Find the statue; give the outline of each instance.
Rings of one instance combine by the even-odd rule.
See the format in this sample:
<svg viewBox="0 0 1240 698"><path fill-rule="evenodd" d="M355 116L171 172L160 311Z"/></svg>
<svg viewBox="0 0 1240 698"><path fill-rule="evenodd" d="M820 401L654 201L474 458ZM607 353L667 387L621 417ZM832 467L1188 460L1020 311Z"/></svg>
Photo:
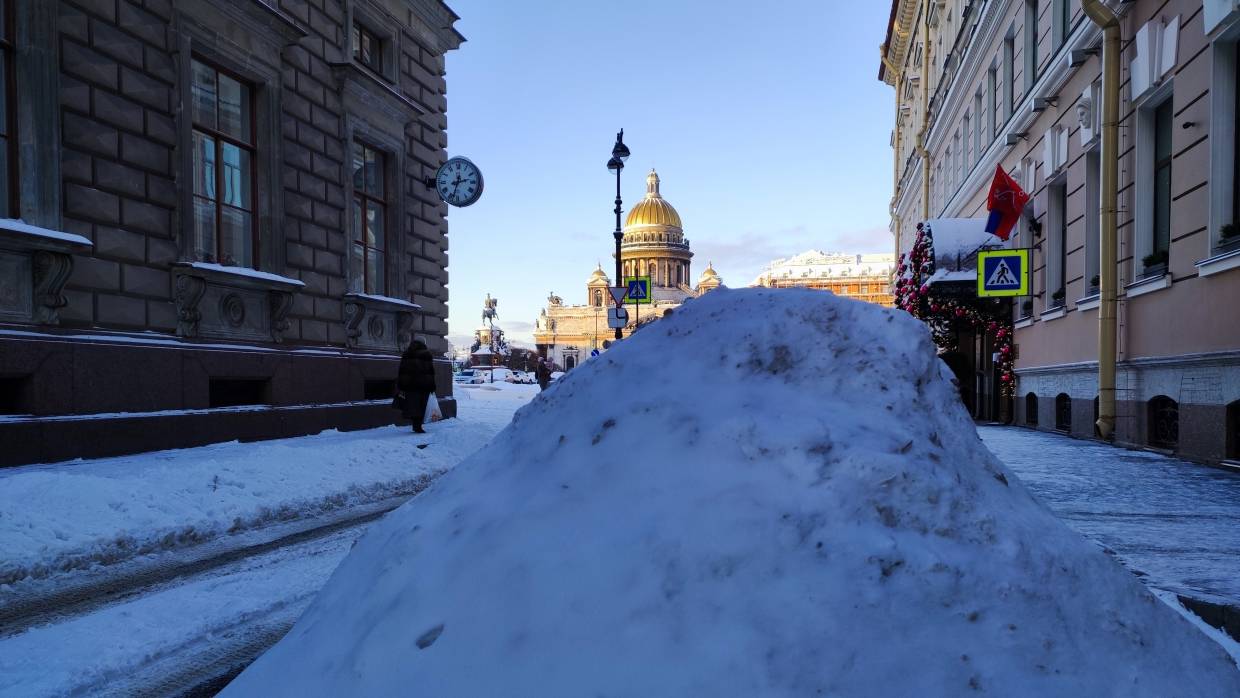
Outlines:
<svg viewBox="0 0 1240 698"><path fill-rule="evenodd" d="M491 297L489 293L488 293L484 302L484 309L482 315L483 322L489 322L493 327L494 321L498 317L496 309L498 302L498 300Z"/></svg>

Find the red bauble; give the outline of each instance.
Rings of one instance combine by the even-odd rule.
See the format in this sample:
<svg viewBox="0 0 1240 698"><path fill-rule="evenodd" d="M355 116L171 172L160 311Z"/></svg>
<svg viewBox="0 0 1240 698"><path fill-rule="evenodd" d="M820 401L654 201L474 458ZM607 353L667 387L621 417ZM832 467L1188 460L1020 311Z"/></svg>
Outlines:
<svg viewBox="0 0 1240 698"><path fill-rule="evenodd" d="M1012 374L1008 373L1004 373L1001 378L1003 382L1011 382L1012 380Z"/></svg>
<svg viewBox="0 0 1240 698"><path fill-rule="evenodd" d="M940 306L937 304L933 304L929 307L931 311L936 313L940 311Z"/></svg>
<svg viewBox="0 0 1240 698"><path fill-rule="evenodd" d="M1004 355L1007 355L1010 351L1010 347L1006 345L1000 347L1000 353Z"/></svg>
<svg viewBox="0 0 1240 698"><path fill-rule="evenodd" d="M956 316L958 317L962 317L966 314L965 313L964 309L960 308L957 308L955 312Z"/></svg>

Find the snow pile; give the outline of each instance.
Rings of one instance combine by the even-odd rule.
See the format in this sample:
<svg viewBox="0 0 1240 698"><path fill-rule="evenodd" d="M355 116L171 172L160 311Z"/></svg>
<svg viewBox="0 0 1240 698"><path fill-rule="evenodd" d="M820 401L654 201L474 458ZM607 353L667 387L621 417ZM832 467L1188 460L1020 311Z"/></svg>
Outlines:
<svg viewBox="0 0 1240 698"><path fill-rule="evenodd" d="M712 292L574 371L530 404L496 440L369 530L291 632L233 683L231 695L623 696L814 695L1240 695L1240 673L1224 651L1144 589L1136 578L1052 517L981 444L922 325L903 313L808 290L748 290Z"/></svg>

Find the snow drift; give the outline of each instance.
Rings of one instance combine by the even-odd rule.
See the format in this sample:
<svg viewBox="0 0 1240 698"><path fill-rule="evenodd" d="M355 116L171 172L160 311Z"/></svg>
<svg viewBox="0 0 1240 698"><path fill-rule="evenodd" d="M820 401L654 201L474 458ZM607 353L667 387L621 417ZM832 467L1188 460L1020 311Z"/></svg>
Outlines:
<svg viewBox="0 0 1240 698"><path fill-rule="evenodd" d="M495 441L367 532L290 634L228 687L233 695L619 696L792 695L1240 695L1240 673L1222 650L1144 589L1136 578L1053 518L981 444L922 325L905 314L812 290L714 291L579 368L521 411Z"/></svg>

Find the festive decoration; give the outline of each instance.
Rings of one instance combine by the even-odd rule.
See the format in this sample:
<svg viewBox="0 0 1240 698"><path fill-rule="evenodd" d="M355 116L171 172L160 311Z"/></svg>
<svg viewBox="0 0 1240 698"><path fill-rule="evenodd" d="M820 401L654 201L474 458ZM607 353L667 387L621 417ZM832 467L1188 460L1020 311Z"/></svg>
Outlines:
<svg viewBox="0 0 1240 698"><path fill-rule="evenodd" d="M1013 335L1011 320L1005 317L996 317L973 301L937 297L930 301L928 281L935 270L932 229L928 225L918 224L916 238L910 251L900 257L900 272L895 285L895 305L927 324L937 345L945 351L955 350L958 331L971 331L991 336L996 356L996 367L1000 373L1000 395L1008 399L1015 393L1014 354L1011 343Z"/></svg>

